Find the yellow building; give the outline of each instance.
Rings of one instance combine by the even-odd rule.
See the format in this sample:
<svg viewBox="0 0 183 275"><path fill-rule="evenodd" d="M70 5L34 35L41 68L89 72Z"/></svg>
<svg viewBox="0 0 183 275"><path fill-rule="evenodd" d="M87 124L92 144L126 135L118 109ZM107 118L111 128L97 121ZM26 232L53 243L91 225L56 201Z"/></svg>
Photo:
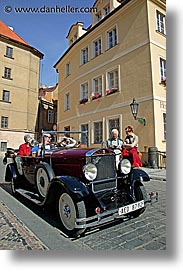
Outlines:
<svg viewBox="0 0 183 275"><path fill-rule="evenodd" d="M0 117L1 121L0 130L0 151L5 151L7 146L8 147L18 148L20 144L24 142L23 136L28 133L34 136L37 115L38 103L38 91L40 67L40 59L43 58L43 54L31 46L19 36L10 28L1 21L0 22Z"/></svg>
<svg viewBox="0 0 183 275"><path fill-rule="evenodd" d="M89 133L89 142L90 146L100 146L101 142L109 138L110 134L112 128L118 128L123 139L125 135L124 128L128 125L133 125L136 133L140 137L139 150L142 152L147 152L149 147L157 147L161 151L166 151L166 28L165 24L166 4L166 0L130 0L126 1L108 0L99 0L95 2L93 7L97 8L97 12L92 14L92 24L90 28L86 29L83 28L83 23L78 22L71 27L68 33L68 48L55 65L59 77L58 84L58 126L60 130L67 129L73 130L84 129L88 129ZM131 112L130 105L134 97L139 104L138 117L145 118L146 122L146 126L133 119ZM80 137L83 144L84 138Z"/></svg>

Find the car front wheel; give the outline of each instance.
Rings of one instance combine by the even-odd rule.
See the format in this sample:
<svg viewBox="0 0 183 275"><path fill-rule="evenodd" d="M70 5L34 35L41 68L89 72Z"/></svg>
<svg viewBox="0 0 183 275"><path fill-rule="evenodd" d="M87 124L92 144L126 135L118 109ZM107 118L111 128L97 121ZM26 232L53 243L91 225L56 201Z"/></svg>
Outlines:
<svg viewBox="0 0 183 275"><path fill-rule="evenodd" d="M58 203L58 211L61 224L64 233L65 233L70 237L77 237L77 236L82 234L85 230L84 228L80 229L77 229L76 226L76 218L85 218L86 216L86 211L85 206L83 201L79 202L74 202L70 195L64 192L61 192L59 196Z"/></svg>

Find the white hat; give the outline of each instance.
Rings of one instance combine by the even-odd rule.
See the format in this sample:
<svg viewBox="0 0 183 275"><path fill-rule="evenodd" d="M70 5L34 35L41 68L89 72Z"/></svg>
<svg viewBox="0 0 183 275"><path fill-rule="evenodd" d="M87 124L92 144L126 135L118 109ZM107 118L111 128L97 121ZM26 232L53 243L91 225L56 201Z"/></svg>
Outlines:
<svg viewBox="0 0 183 275"><path fill-rule="evenodd" d="M44 136L52 138L50 137L52 136L48 133L45 133Z"/></svg>

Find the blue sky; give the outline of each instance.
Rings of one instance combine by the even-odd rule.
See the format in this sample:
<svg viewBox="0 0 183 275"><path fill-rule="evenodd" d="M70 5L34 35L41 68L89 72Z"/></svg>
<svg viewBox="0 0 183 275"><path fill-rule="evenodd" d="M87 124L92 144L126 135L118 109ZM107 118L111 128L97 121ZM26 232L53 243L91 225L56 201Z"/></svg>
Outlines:
<svg viewBox="0 0 183 275"><path fill-rule="evenodd" d="M46 8L59 7L59 8L68 6L81 8L82 7L91 8L96 0L80 0L76 1L66 0L30 0L32 1L24 0L0 0L0 18L5 24L14 28L14 31L31 45L40 51L44 54L44 58L41 62L41 69L40 82L50 86L55 85L57 81L57 75L53 67L63 53L64 53L68 46L68 42L66 38L71 25L79 21L84 23L84 27L86 28L91 25L92 19L92 15L89 13L52 13L44 12ZM42 13L21 13L15 12L15 9L22 7L31 8L42 8ZM9 12L5 12L6 8Z"/></svg>

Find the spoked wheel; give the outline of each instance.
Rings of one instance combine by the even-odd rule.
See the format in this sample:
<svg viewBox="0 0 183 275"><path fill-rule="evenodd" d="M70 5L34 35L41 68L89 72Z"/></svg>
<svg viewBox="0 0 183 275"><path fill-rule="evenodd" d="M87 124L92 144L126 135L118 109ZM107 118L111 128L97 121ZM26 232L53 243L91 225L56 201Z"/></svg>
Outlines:
<svg viewBox="0 0 183 275"><path fill-rule="evenodd" d="M52 171L51 167L46 163L44 164L39 164L36 168L36 170L35 175L36 175L35 179L38 192L40 197L43 199L46 197L50 181L54 177L54 173Z"/></svg>
<svg viewBox="0 0 183 275"><path fill-rule="evenodd" d="M65 233L70 237L76 237L81 234L86 230L84 229L77 229L76 226L76 217L79 218L85 218L86 216L86 211L85 206L83 201L75 203L69 194L65 193L66 192L61 192L59 196L58 203L58 210L59 216L61 223L62 228L64 232Z"/></svg>

